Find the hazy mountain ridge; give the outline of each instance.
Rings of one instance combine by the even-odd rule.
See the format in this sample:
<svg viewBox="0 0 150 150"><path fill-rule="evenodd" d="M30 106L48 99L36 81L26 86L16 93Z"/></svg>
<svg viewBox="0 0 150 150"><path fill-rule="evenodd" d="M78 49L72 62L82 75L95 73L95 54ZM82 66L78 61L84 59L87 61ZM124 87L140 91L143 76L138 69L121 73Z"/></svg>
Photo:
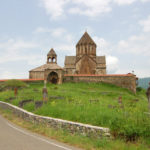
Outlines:
<svg viewBox="0 0 150 150"><path fill-rule="evenodd" d="M149 87L150 77L145 77L147 78L139 78L138 83L138 87L143 87L141 88L147 89Z"/></svg>

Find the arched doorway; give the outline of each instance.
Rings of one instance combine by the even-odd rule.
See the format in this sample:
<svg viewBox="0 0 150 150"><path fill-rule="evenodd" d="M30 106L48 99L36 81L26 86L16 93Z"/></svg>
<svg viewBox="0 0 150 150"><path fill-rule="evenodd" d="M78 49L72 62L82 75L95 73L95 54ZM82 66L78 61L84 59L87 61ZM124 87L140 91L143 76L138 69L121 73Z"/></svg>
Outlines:
<svg viewBox="0 0 150 150"><path fill-rule="evenodd" d="M47 78L48 82L49 82L53 84L57 84L58 82L58 74L55 72L51 72L48 76L48 80Z"/></svg>

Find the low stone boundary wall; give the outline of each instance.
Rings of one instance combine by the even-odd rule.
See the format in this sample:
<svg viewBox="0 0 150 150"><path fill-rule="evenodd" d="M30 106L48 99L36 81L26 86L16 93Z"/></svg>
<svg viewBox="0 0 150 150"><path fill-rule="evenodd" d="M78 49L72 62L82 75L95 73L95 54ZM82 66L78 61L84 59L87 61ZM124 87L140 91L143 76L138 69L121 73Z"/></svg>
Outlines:
<svg viewBox="0 0 150 150"><path fill-rule="evenodd" d="M134 93L136 93L136 81L137 79L135 75L131 74L123 74L121 75L64 75L64 82L77 82L75 83L80 82L95 82L95 83L99 82L99 83L101 82L113 84L120 87L129 89L131 91Z"/></svg>
<svg viewBox="0 0 150 150"><path fill-rule="evenodd" d="M8 103L2 102L0 100L0 107L1 109L10 110L17 116L22 118L23 119L27 121L29 121L33 123L39 124L43 124L47 127L51 127L55 129L61 129L66 130L72 133L75 133L87 136L97 137L99 138L106 137L110 137L110 133L109 128L106 128L94 126L86 124L78 123L55 118L47 117L36 115L32 113L22 109L16 106L12 105Z"/></svg>

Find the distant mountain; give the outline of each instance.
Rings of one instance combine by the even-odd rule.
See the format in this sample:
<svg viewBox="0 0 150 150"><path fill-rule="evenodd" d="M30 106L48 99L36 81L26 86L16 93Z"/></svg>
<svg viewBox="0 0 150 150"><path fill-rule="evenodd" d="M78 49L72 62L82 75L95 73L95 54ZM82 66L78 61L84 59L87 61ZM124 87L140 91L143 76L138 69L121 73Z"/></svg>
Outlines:
<svg viewBox="0 0 150 150"><path fill-rule="evenodd" d="M149 87L150 77L146 78L139 78L138 83L138 87L143 87L141 88L147 89Z"/></svg>

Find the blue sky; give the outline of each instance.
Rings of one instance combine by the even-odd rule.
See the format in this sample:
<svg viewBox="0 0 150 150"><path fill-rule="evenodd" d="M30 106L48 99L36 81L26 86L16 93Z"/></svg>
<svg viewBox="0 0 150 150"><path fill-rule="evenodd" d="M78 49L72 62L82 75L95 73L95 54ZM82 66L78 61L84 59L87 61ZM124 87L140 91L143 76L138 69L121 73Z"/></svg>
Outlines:
<svg viewBox="0 0 150 150"><path fill-rule="evenodd" d="M28 78L28 71L36 67L46 63L46 56L50 49L53 47L58 56L58 64L63 67L65 56L75 55L75 45L81 37L83 33L87 30L96 43L97 45L97 55L105 55L107 59L107 72L111 74L125 74L134 71L138 77L150 77L150 0L19 0L1 0L0 3L0 79L15 78Z"/></svg>

